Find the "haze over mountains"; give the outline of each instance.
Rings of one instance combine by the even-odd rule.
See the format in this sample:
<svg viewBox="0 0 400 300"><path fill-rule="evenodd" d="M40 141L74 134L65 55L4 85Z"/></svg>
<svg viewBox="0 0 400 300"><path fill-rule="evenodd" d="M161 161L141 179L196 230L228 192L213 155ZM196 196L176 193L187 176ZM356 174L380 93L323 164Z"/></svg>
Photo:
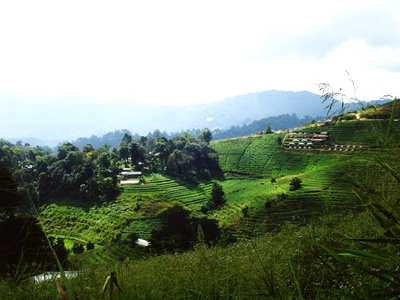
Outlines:
<svg viewBox="0 0 400 300"><path fill-rule="evenodd" d="M232 97L216 103L179 106L153 106L139 101L117 101L98 103L94 103L84 99L72 98L60 99L56 101L47 101L34 99L24 99L17 96L0 94L0 102L8 102L7 111L2 111L2 116L0 120L0 138L11 140L20 139L25 142L54 145L61 141L72 140L81 137L88 137L92 135L100 135L114 130L127 129L134 133L144 135L157 129L168 132L174 132L194 128L227 129L233 126L246 124L262 118L289 113L295 113L300 119L306 115L313 116L326 115L320 96L307 91L295 92L271 90Z"/></svg>

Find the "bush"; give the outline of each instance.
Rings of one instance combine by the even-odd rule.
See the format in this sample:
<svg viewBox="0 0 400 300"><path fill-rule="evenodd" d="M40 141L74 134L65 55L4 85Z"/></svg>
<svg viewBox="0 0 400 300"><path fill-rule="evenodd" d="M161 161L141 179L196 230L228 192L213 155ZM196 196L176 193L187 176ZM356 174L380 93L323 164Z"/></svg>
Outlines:
<svg viewBox="0 0 400 300"><path fill-rule="evenodd" d="M76 254L82 254L84 251L84 249L82 245L80 244L74 243L73 247L72 248L73 253Z"/></svg>
<svg viewBox="0 0 400 300"><path fill-rule="evenodd" d="M301 184L302 180L297 177L296 177L292 179L290 183L290 189L288 190L293 191L300 189L301 188Z"/></svg>
<svg viewBox="0 0 400 300"><path fill-rule="evenodd" d="M89 240L86 246L86 249L89 250L91 250L95 248L95 245L90 241Z"/></svg>
<svg viewBox="0 0 400 300"><path fill-rule="evenodd" d="M203 213L207 213L208 211L216 209L226 203L226 201L224 197L225 194L223 190L222 186L217 183L214 183L213 186L211 199L204 205L202 206L200 211Z"/></svg>

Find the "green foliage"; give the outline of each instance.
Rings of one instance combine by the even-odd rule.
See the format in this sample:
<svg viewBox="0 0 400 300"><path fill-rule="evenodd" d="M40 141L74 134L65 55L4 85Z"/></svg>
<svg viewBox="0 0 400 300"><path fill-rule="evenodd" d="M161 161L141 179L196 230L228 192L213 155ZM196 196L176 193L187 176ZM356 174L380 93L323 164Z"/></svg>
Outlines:
<svg viewBox="0 0 400 300"><path fill-rule="evenodd" d="M265 130L264 131L265 134L269 134L272 133L271 126L271 125L269 122Z"/></svg>
<svg viewBox="0 0 400 300"><path fill-rule="evenodd" d="M208 144L209 144L212 139L212 133L208 128L204 128L200 134L198 135L198 139Z"/></svg>
<svg viewBox="0 0 400 300"><path fill-rule="evenodd" d="M83 245L75 243L74 244L72 248L73 253L76 254L82 254L84 251Z"/></svg>
<svg viewBox="0 0 400 300"><path fill-rule="evenodd" d="M17 193L17 182L13 179L12 174L10 170L6 168L0 168L0 212L8 211L18 205L22 197Z"/></svg>
<svg viewBox="0 0 400 300"><path fill-rule="evenodd" d="M86 247L87 250L93 250L95 247L95 245L90 241L88 241Z"/></svg>
<svg viewBox="0 0 400 300"><path fill-rule="evenodd" d="M288 190L292 191L295 191L301 188L301 184L302 180L300 178L296 177L292 179L290 183L290 189Z"/></svg>
<svg viewBox="0 0 400 300"><path fill-rule="evenodd" d="M201 210L203 213L207 213L208 211L220 208L220 207L226 203L225 194L221 185L215 182L213 184L211 195L211 199L203 206L202 206Z"/></svg>

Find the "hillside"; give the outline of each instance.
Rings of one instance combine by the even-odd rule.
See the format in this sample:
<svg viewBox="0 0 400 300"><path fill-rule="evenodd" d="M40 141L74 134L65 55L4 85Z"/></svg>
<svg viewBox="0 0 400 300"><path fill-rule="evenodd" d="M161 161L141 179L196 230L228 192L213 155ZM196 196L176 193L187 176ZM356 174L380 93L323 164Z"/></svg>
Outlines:
<svg viewBox="0 0 400 300"><path fill-rule="evenodd" d="M105 286L104 281L111 271L117 270L116 277L125 298L206 297L215 298L216 291L222 297L246 298L252 296L269 297L278 293L281 298L292 298L299 294L299 298L334 297L332 293L341 292L351 296L355 291L364 297L375 287L373 294L381 296L389 290L380 276L378 282L374 274L377 265L373 263L365 276L365 265L357 269L357 261L373 257L365 252L365 243L348 237L368 237L381 244L387 234L397 244L398 231L388 225L392 217L386 220L385 216L398 216L387 211L398 191L397 179L390 175L398 172L397 146L400 136L399 124L394 122L390 140L386 139L389 120L340 121L334 125L315 124L280 133L256 135L211 142L211 146L217 151L224 175L196 184L190 184L162 174L145 173L140 185L120 186L121 193L115 201L93 204L70 198L52 198L40 210L41 224L50 237L63 240L69 250L81 244L83 253L70 256L73 267L83 270L76 281L72 281L82 297L90 298ZM158 252L161 243L154 237L154 232L162 228L166 211L178 205L190 212L191 220L202 220L206 217L217 222L222 231L219 246L207 250L204 240L197 240L193 250L183 254L151 256L165 252ZM211 198L214 182L222 186L227 202L219 208L205 213L202 208ZM29 290L31 298L54 297L55 289L49 289L50 282ZM132 243L137 237L150 240L153 250L140 249ZM15 290L0 284L0 295L23 296L23 289ZM389 259L380 257L379 268L392 268L397 265ZM372 202L368 210L376 211L372 216L366 213L364 204L383 198L384 202ZM379 246L370 248L379 255L384 255ZM313 140L313 144L306 147L299 144ZM222 248L236 239L242 242ZM348 256L355 256L355 262L344 260ZM93 250L88 249L89 241L95 245ZM386 163L395 161L391 169ZM348 246L357 250L342 250ZM116 260L123 261L115 268ZM339 255L334 251L348 251ZM397 288L390 283L390 291ZM315 139L324 141L318 144Z"/></svg>
<svg viewBox="0 0 400 300"><path fill-rule="evenodd" d="M302 223L324 212L341 210L348 211L356 209L359 203L350 186L337 179L346 174L350 179L359 169L368 167L371 150L379 151L388 121L346 121L331 127L314 127L300 128L295 132L297 136L305 132L310 133L324 131L329 132L330 139L328 144L322 147L316 146L312 149L289 149L290 134L282 133L257 135L211 142L212 147L218 151L220 164L225 173L225 177L212 180L222 185L228 203L220 209L204 214L199 210L211 198L211 183L207 182L196 186L160 174L146 175L144 185L121 187L122 192L114 203L105 203L100 207L82 206L68 200L61 201L56 199L50 205L43 207L42 216L46 229L54 236L70 237L85 243L91 240L100 246L117 236L124 240L132 231L144 238L151 238L151 232L160 226L157 216L168 207L179 205L191 212L193 216L215 218L227 234L239 239L252 237L278 228L286 221ZM290 181L296 177L301 180L301 188L290 192ZM356 151L334 150L335 143L347 146L357 146ZM399 137L399 128L397 122L394 129L395 136ZM278 138L284 141L282 147L278 142ZM104 225L98 227L97 222ZM65 227L65 222L71 225Z"/></svg>

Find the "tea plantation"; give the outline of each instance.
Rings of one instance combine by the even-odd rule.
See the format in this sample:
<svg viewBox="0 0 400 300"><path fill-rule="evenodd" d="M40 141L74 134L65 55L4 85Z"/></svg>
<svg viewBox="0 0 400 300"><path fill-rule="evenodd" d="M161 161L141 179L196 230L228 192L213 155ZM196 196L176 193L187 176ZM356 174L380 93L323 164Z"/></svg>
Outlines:
<svg viewBox="0 0 400 300"><path fill-rule="evenodd" d="M300 128L293 133L312 133L324 131L329 133L329 141L325 148L301 149L288 149L286 140L290 134L282 133L258 135L223 140L210 143L218 153L220 165L225 173L224 178L216 178L211 182L201 182L197 185L191 184L160 174L147 174L143 184L121 187L121 192L115 201L96 205L77 203L72 199L55 199L47 205L41 208L41 219L47 232L54 237L66 238L71 244L93 242L99 247L113 240L123 240L132 232L145 239L149 239L153 230L159 229L160 225L159 214L176 204L191 212L192 216L214 218L226 233L238 239L245 239L278 229L286 221L305 225L310 219L329 211L357 210L359 203L349 184L339 178L350 177L357 172L357 168L368 164L368 158L371 149L379 150L380 140L388 125L388 121L373 120L371 121L350 121L339 123L334 126ZM213 182L218 182L223 188L227 203L217 210L212 210L205 214L200 209L210 199ZM334 144L355 144L364 147L354 152L327 151L328 147L334 148ZM302 187L291 192L290 183L293 178L300 178ZM393 128L397 137L399 131L397 122ZM282 146L277 140L284 140Z"/></svg>

